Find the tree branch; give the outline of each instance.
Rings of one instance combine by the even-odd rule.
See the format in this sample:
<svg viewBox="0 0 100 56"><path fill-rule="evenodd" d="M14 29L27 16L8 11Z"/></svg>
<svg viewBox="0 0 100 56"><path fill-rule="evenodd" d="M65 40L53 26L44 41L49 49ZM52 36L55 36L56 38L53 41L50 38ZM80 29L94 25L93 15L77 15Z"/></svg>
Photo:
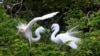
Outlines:
<svg viewBox="0 0 100 56"><path fill-rule="evenodd" d="M19 13L21 9L23 4L23 0L21 0L20 5L20 7L15 14L18 14Z"/></svg>
<svg viewBox="0 0 100 56"><path fill-rule="evenodd" d="M90 23L90 16L89 18L90 13L94 12L95 11L90 11L86 14L88 15L86 16L88 21L87 25L91 24Z"/></svg>

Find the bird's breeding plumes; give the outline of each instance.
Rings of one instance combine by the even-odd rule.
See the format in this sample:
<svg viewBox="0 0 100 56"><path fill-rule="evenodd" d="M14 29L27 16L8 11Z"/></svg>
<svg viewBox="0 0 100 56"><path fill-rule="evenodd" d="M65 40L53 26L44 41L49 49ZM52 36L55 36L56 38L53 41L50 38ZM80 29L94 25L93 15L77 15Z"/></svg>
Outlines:
<svg viewBox="0 0 100 56"><path fill-rule="evenodd" d="M24 24L22 23L17 26L18 32L21 32L25 38L26 38L30 41L29 42L33 41L34 42L39 40L41 38L32 38L32 30L31 29L33 24L40 20L44 20L52 17L59 13L60 12L54 12L52 13L51 13L44 15L40 17L36 17L31 20L28 24ZM44 28L39 28L42 29ZM40 31L42 32L41 29ZM38 34L39 36L39 31Z"/></svg>
<svg viewBox="0 0 100 56"><path fill-rule="evenodd" d="M77 43L78 43L78 41L80 41L80 38L75 37L73 34L76 34L74 33L75 31L74 32L72 31L74 28L73 28L67 31L66 33L59 34L56 36L57 33L58 33L60 28L58 24L55 23L51 27L52 30L55 31L52 33L52 35L51 35L51 41L58 44L63 44L67 42L70 41L70 43L68 44L71 48L73 48L73 49L77 49ZM76 28L76 27L75 27ZM78 33L78 32L77 33Z"/></svg>
<svg viewBox="0 0 100 56"><path fill-rule="evenodd" d="M21 23L16 26L16 27L18 30L18 32L24 33L26 29L26 26L28 25L24 24Z"/></svg>
<svg viewBox="0 0 100 56"><path fill-rule="evenodd" d="M68 30L67 30L66 34L73 35L81 32L83 31L75 31L75 29L80 25L78 25L74 27Z"/></svg>

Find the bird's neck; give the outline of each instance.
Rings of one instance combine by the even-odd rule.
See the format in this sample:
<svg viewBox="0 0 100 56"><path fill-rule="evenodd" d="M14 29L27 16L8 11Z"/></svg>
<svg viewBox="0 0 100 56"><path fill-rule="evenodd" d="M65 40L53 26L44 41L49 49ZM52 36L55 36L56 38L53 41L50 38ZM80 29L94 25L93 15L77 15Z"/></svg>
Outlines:
<svg viewBox="0 0 100 56"><path fill-rule="evenodd" d="M40 40L40 36L41 38L40 32L35 31L36 38L33 38L32 36L32 41L35 42Z"/></svg>
<svg viewBox="0 0 100 56"><path fill-rule="evenodd" d="M54 41L56 39L56 35L59 31L59 29L57 29L52 33L51 37L51 41Z"/></svg>

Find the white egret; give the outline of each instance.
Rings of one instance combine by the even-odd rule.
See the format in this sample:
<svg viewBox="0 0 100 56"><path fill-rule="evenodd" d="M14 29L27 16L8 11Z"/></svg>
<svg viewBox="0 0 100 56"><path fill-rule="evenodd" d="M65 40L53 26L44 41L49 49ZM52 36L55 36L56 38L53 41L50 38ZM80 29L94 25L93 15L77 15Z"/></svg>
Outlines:
<svg viewBox="0 0 100 56"><path fill-rule="evenodd" d="M78 26L71 28L73 29L68 30L66 33L58 34L56 37L56 35L59 31L60 28L58 24L54 23L51 27L52 30L54 31L51 36L51 41L58 44L64 44L69 41L70 41L68 45L73 49L77 49L77 44L80 39L81 38L78 38L72 35L79 32L77 31L72 31Z"/></svg>
<svg viewBox="0 0 100 56"><path fill-rule="evenodd" d="M32 41L31 38L32 40L32 30L31 29L33 24L38 21L40 20L44 20L52 17L59 13L60 12L52 12L54 13L50 13L42 16L41 17L37 17L31 20L28 24L24 24L22 23L17 26L18 32L19 34L19 32L23 34L25 38L26 38L30 41L28 42L31 43L31 41L35 42L39 40L40 39L34 39L34 37Z"/></svg>

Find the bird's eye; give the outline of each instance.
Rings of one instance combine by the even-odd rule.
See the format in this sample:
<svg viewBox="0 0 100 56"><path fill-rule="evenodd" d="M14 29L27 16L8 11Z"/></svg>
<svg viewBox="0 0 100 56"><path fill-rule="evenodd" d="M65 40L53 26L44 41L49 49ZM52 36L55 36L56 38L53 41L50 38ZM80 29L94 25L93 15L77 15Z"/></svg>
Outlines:
<svg viewBox="0 0 100 56"><path fill-rule="evenodd" d="M41 30L44 32L45 30L46 29Z"/></svg>
<svg viewBox="0 0 100 56"><path fill-rule="evenodd" d="M51 26L51 29L55 28L53 27L55 26Z"/></svg>
<svg viewBox="0 0 100 56"><path fill-rule="evenodd" d="M20 32L24 32L24 30L22 29L20 29Z"/></svg>
<svg viewBox="0 0 100 56"><path fill-rule="evenodd" d="M53 32L55 29L55 27L50 28L52 29Z"/></svg>
<svg viewBox="0 0 100 56"><path fill-rule="evenodd" d="M43 30L40 30L40 32L45 32L45 29L41 29Z"/></svg>
<svg viewBox="0 0 100 56"><path fill-rule="evenodd" d="M45 30L42 31L45 32Z"/></svg>

